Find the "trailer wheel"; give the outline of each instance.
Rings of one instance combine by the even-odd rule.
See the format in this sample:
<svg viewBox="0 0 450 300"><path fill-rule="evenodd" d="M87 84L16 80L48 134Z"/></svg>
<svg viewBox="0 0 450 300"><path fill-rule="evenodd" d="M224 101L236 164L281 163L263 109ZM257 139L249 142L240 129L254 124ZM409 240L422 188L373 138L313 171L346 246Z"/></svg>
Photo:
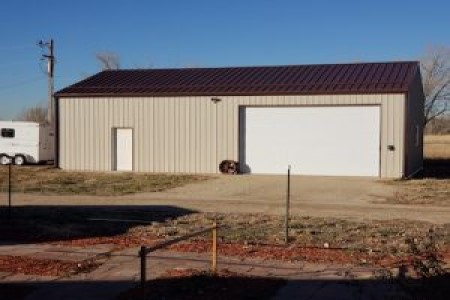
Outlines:
<svg viewBox="0 0 450 300"><path fill-rule="evenodd" d="M9 157L5 155L0 155L0 165L6 165L10 163Z"/></svg>
<svg viewBox="0 0 450 300"><path fill-rule="evenodd" d="M25 164L26 162L25 157L22 155L18 155L14 157L14 164L20 166Z"/></svg>

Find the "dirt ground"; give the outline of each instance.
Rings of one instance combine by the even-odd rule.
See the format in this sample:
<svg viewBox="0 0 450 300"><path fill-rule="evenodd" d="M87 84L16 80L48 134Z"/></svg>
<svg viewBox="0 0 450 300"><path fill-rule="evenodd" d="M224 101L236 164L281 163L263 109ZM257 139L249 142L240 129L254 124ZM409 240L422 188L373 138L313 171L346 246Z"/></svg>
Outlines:
<svg viewBox="0 0 450 300"><path fill-rule="evenodd" d="M318 177L292 176L290 214L289 245L284 244L284 219L287 183L285 176L213 176L207 180L157 180L157 186L152 186L153 178L117 178L110 184L116 187L112 196L108 180L84 180L75 194L71 192L57 194L44 192L34 185L24 193L12 193L12 211L5 207L8 198L6 193L0 193L0 249L17 246L21 253L6 250L0 258L0 274L38 276L71 276L79 273L83 276L93 273L114 256L103 256L99 259L85 258L86 253L93 253L98 249L109 249L109 254L143 245L151 245L176 238L210 226L214 220L224 227L219 228L219 254L243 260L247 258L281 262L306 262L311 263L382 267L384 277L393 275L390 270L406 266L406 278L440 278L442 282L437 287L448 286L448 274L450 258L450 157L447 153L447 140L439 136L424 148L427 155L423 177L405 181L383 180L367 178ZM210 234L172 245L167 251L174 253L207 253L210 249ZM205 292L211 291L212 299L218 290L242 291L242 284L250 289L246 281L256 282L254 278L242 278L236 274L238 285L228 284L220 277L220 284L213 280ZM70 257L82 259L72 261L53 253L26 254L33 247L55 249L79 249ZM161 296L170 295L174 274L169 274L160 286L157 280L148 285L153 290L161 288ZM59 184L58 190L70 191L72 182L54 175L46 185ZM23 289L16 290L7 285L4 291L0 285L0 295L11 293L13 299L20 299ZM187 274L188 286L204 285L206 278ZM130 182L139 187L135 194L124 188L132 186ZM135 296L132 289L124 299ZM279 282L273 282L274 292L279 286ZM255 286L267 285L265 280Z"/></svg>
<svg viewBox="0 0 450 300"><path fill-rule="evenodd" d="M13 209L10 214L4 205L0 205L0 249L19 245L22 252L28 250L26 246L65 249L79 249L78 255L105 248L113 253L142 245L150 245L182 236L211 225L214 219L223 226L219 230L220 254L243 260L247 258L281 262L307 262L315 264L337 263L341 266L374 266L383 268L389 278L391 269L406 265L408 272L407 277L441 278L443 286L447 286L450 257L450 171L449 157L445 156L446 148L429 148L424 149L435 156L426 160L423 178L405 181L382 180L370 178L349 178L293 176L290 213L289 245L284 244L284 220L286 193L286 178L282 176L214 176L206 181L196 181L164 191L141 185L141 193L131 194L124 193L108 196L90 192L76 195L48 195L40 192L14 193L12 199ZM100 269L111 257L99 260L65 261L68 256L44 259L5 250L0 259L0 273L43 275L57 275L70 276L81 272L81 276ZM169 247L168 253L208 253L210 249L210 236L206 235ZM158 280L150 283L149 288L161 289L161 295L170 295L172 274L160 285ZM210 290L213 295L225 286L232 291L241 289L242 277L237 288L212 281ZM0 203L7 204L7 193L0 194ZM198 278L187 273L189 285ZM124 296L135 297L132 290ZM200 285L206 281L200 276ZM4 287L8 296L10 287ZM278 283L274 283L274 290L278 289ZM21 299L15 293L13 299ZM249 280L253 282L255 278L243 278Z"/></svg>
<svg viewBox="0 0 450 300"><path fill-rule="evenodd" d="M285 213L286 190L287 184L285 176L242 175L235 176L182 177L139 174L131 177L126 174L104 174L94 181L90 173L76 173L76 178L67 178L67 172L60 172L61 176L44 168L45 174L41 174L41 168L28 167L22 174L29 184L26 193L13 193L13 205L64 206L77 206L81 205L94 206L169 206L201 212L236 213L259 213L275 215L281 215ZM426 136L424 149L426 157L423 177L405 181L368 178L292 176L291 183L291 213L296 216L331 217L363 221L368 220L385 220L402 219L424 221L438 224L449 223L450 216L450 136ZM45 185L53 186L56 181L64 193L55 195L55 191L46 189ZM108 178L114 178L112 186L119 185L118 192L108 193ZM0 195L0 203L7 203L7 195L4 188ZM137 186L138 193L130 193L129 189ZM36 182L45 177L44 187ZM39 171L40 176L34 172Z"/></svg>
<svg viewBox="0 0 450 300"><path fill-rule="evenodd" d="M112 197L83 195L75 196L66 196L30 194L13 194L13 205L19 206L38 205L75 206L79 205L96 206L170 206L202 212L235 213L261 213L275 215L281 215L285 213L286 190L286 178L282 176L243 175L239 176L218 176L210 180L193 183L165 191ZM317 177L293 176L291 180L291 213L298 216L329 217L343 218L357 220L381 220L404 219L425 221L440 224L450 222L450 206L421 205L389 203L385 199L393 199L403 187L403 183L388 183L376 179L368 178ZM7 196L5 192L0 198L1 202L6 203Z"/></svg>

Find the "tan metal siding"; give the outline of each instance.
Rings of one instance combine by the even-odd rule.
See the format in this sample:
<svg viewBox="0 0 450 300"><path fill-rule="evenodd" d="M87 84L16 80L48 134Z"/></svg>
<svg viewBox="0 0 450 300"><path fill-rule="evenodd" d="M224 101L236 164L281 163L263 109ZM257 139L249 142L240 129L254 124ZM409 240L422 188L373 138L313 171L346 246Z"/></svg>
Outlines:
<svg viewBox="0 0 450 300"><path fill-rule="evenodd" d="M116 98L60 98L60 166L65 169L76 170L91 170L108 171L113 169L114 153L112 135L113 129L119 127L129 127L134 129L134 171L144 172L216 173L219 162L224 159L238 159L239 127L239 106L322 105L381 105L381 153L380 172L381 177L403 177L404 129L404 94L387 94L385 95L335 95L313 96L263 96L219 97L222 101L216 104L211 102L211 97L174 97L170 98L156 97ZM387 151L387 145L395 145L395 151Z"/></svg>
<svg viewBox="0 0 450 300"><path fill-rule="evenodd" d="M411 83L407 97L406 109L407 113L406 118L407 122L406 127L406 176L412 175L423 168L423 132L424 110L424 98L422 83L419 72L417 72L414 79ZM416 146L416 126L419 126L419 138L418 143Z"/></svg>

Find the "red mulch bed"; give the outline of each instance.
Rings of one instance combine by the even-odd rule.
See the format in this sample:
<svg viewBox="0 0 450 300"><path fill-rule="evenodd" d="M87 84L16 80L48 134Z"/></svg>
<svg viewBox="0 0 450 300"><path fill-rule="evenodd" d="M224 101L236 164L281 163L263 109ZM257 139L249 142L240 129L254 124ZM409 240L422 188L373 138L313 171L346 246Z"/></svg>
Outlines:
<svg viewBox="0 0 450 300"><path fill-rule="evenodd" d="M353 251L340 249L330 249L311 247L288 246L270 245L245 245L234 243L225 243L218 246L219 255L243 257L248 258L260 258L268 260L274 260L291 261L300 260L318 263L328 263L345 264L362 263L372 261L378 258L374 255L370 255L367 253ZM210 242L202 241L193 241L188 243L181 243L169 247L170 250L182 252L190 252L201 253L211 251L211 247Z"/></svg>
<svg viewBox="0 0 450 300"><path fill-rule="evenodd" d="M81 262L73 262L56 260L36 259L30 257L16 256L0 256L0 271L4 272L17 273L29 275L50 276L62 276L71 273L89 272L98 266L95 262L89 260Z"/></svg>
<svg viewBox="0 0 450 300"><path fill-rule="evenodd" d="M116 246L115 249L116 250L143 245L151 245L156 242L160 241L160 238L153 236L140 236L124 235L126 234L109 237L99 237L76 239L72 240L62 241L52 243L52 244L68 246L82 247L86 247L103 244L111 244Z"/></svg>
<svg viewBox="0 0 450 300"><path fill-rule="evenodd" d="M267 260L298 261L306 261L314 263L332 263L344 265L347 264L370 264L385 267L395 267L401 264L409 265L412 261L411 257L407 256L400 257L378 253L368 254L370 253L352 250L325 248L293 246L269 245L244 245L236 243L221 243L218 247L219 255L231 256L247 258L258 258ZM211 242L198 240L189 242L176 244L168 248L171 250L181 252L187 252L202 253L211 251ZM446 249L439 253L439 257L445 261L450 261L450 249Z"/></svg>
<svg viewBox="0 0 450 300"><path fill-rule="evenodd" d="M279 288L285 284L284 280L276 278L266 278L246 276L224 270L215 275L205 272L189 269L176 269L168 271L163 277L153 280L147 282L146 289L147 293L145 299L149 300L158 299L185 300L192 300L196 299L209 300L218 300L231 299L235 300L246 299L252 299L269 300L275 295ZM136 287L121 294L116 300L121 300L142 299L141 289Z"/></svg>

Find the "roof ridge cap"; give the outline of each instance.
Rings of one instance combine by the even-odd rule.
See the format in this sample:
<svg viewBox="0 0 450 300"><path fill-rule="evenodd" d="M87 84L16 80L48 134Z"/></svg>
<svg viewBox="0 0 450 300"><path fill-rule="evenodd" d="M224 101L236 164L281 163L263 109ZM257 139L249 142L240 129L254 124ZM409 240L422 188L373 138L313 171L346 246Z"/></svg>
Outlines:
<svg viewBox="0 0 450 300"><path fill-rule="evenodd" d="M396 60L394 61L372 61L350 62L335 63L303 64L292 64L270 65L258 65L236 66L223 66L201 67L179 67L157 68L144 68L146 69L138 68L132 68L109 70L103 70L95 74L99 74L105 72L135 72L158 71L171 71L194 70L202 70L233 69L272 68L306 67L317 66L344 66L348 65L387 64L417 64L420 62L417 60Z"/></svg>

